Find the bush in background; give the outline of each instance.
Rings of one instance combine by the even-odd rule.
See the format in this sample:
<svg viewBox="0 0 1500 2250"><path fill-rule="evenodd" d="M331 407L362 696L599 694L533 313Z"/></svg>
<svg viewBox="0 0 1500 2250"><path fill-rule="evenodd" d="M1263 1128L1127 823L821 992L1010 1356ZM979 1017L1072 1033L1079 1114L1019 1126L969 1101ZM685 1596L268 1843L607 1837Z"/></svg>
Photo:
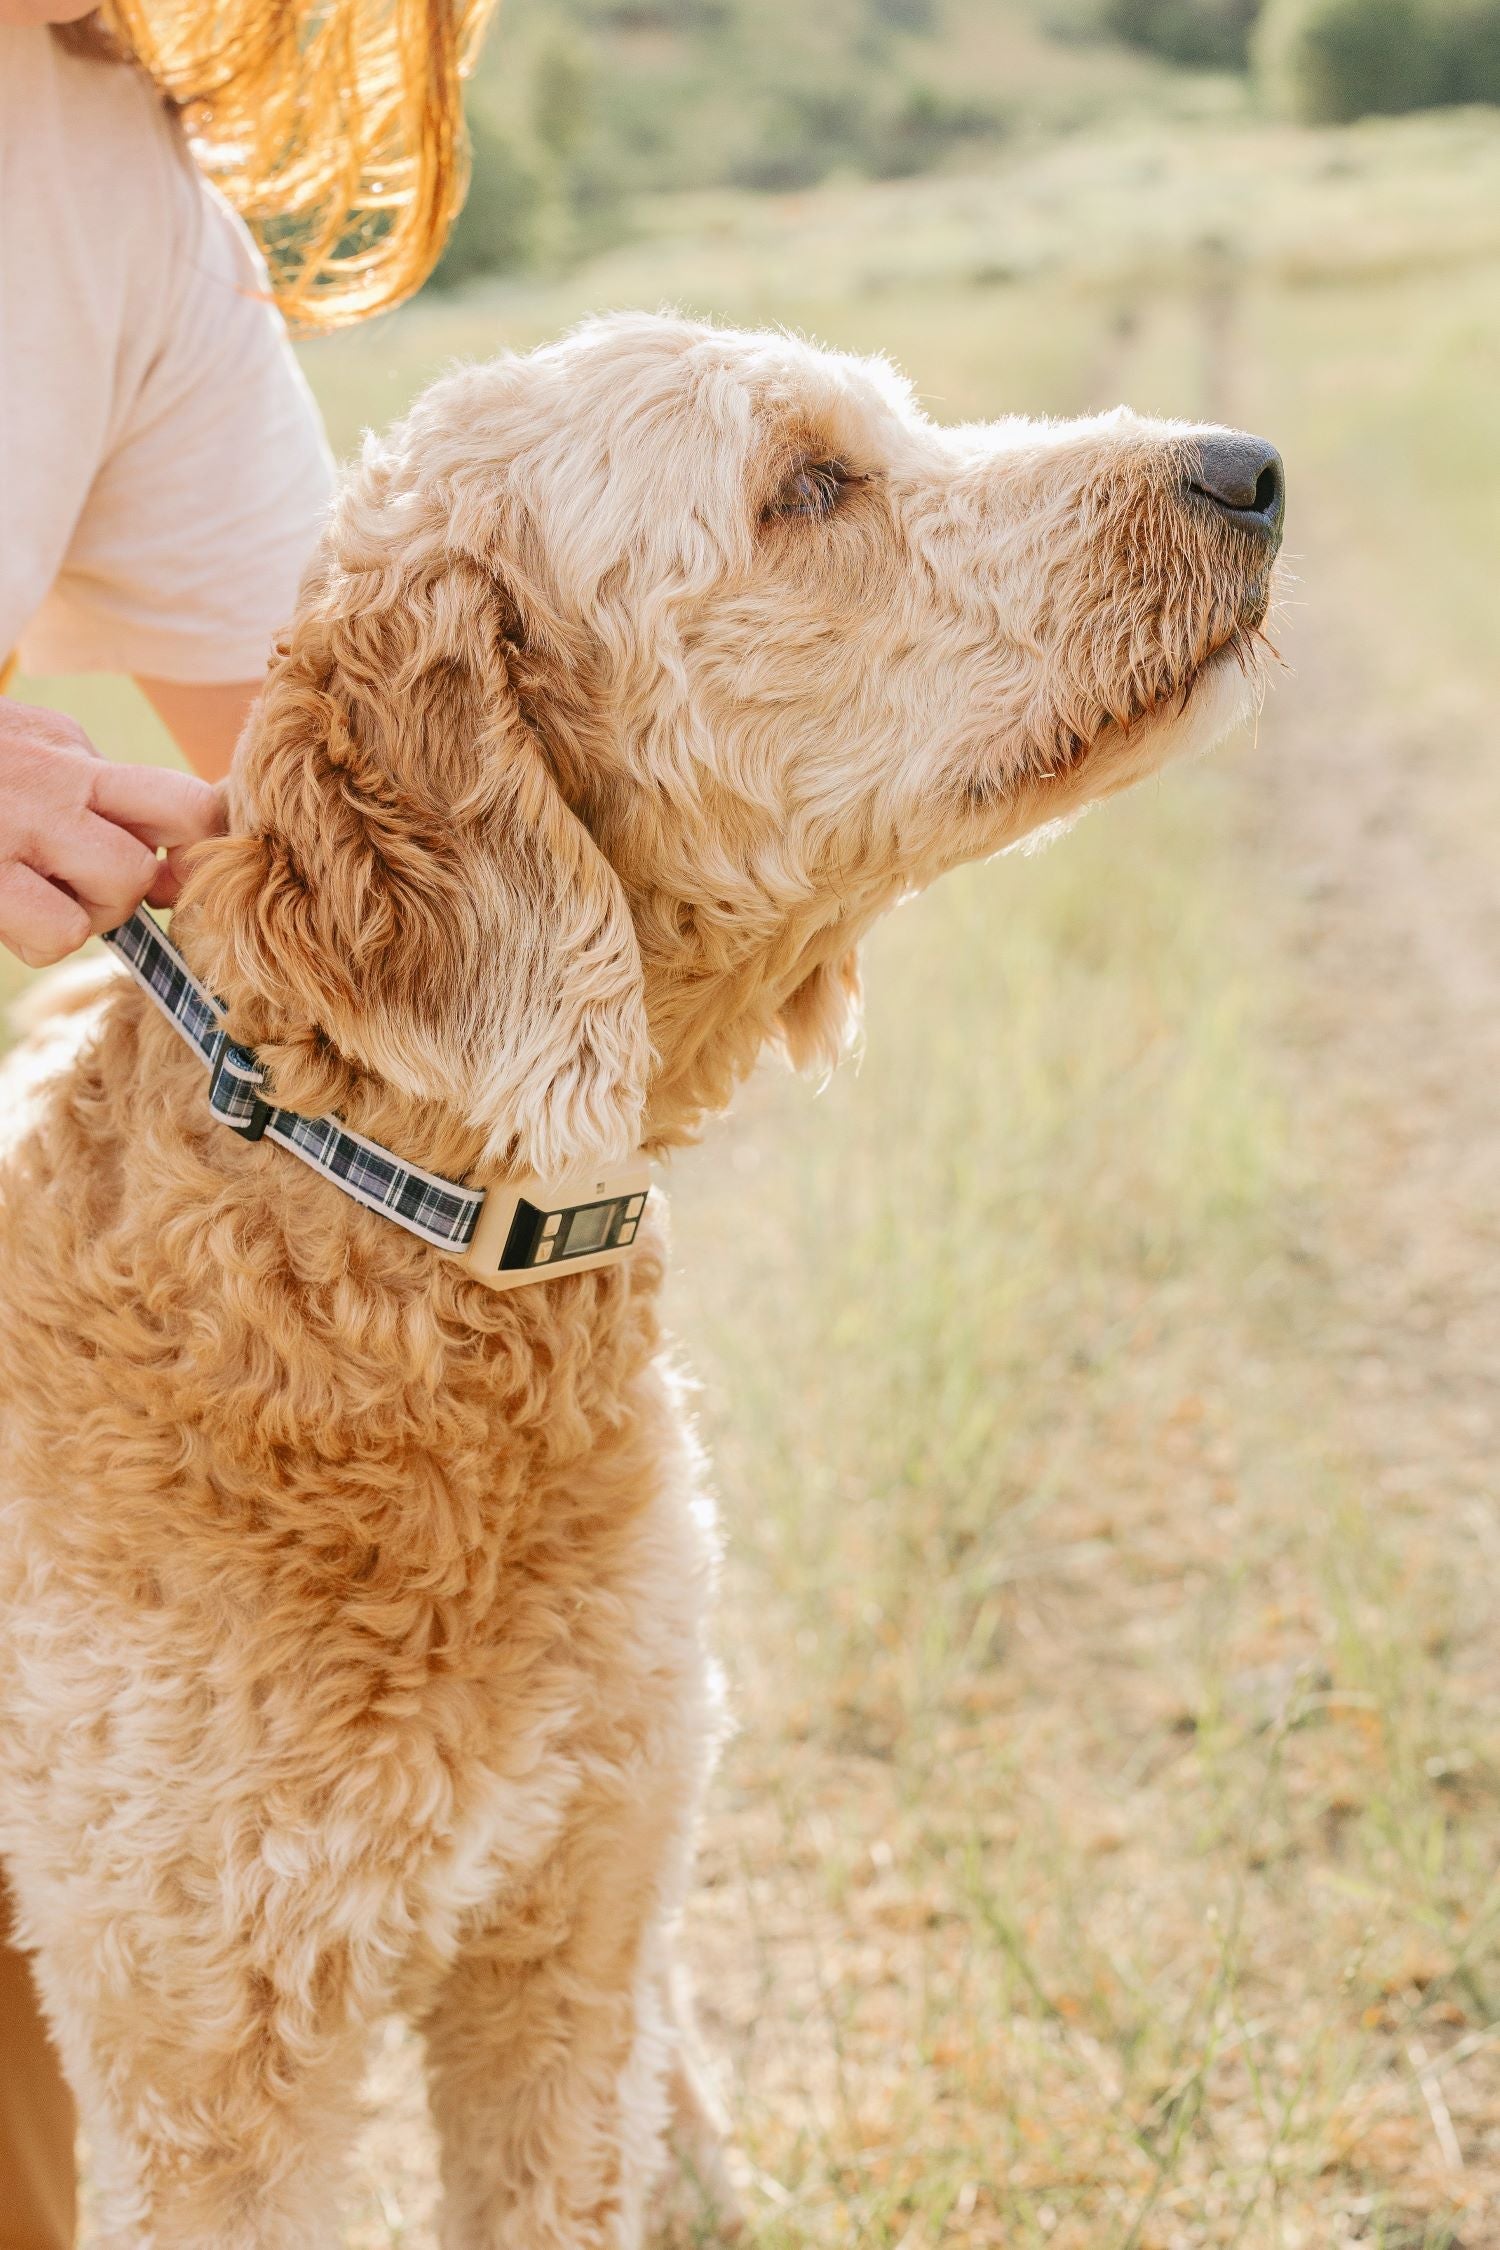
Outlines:
<svg viewBox="0 0 1500 2250"><path fill-rule="evenodd" d="M1443 11L1447 27L1444 99L1453 102L1500 103L1500 0L1449 0Z"/></svg>
<svg viewBox="0 0 1500 2250"><path fill-rule="evenodd" d="M876 178L905 178L933 169L956 144L977 140L996 141L1007 131L1007 120L999 106L951 95L920 82L898 90L854 78L825 88L793 88L766 103L760 131L728 171L733 184L774 192L807 188L839 170Z"/></svg>
<svg viewBox="0 0 1500 2250"><path fill-rule="evenodd" d="M1368 114L1401 112L1431 107L1440 97L1443 77L1441 47L1432 11L1423 0L1270 0L1256 45L1258 65L1280 108L1311 124L1346 122Z"/></svg>
<svg viewBox="0 0 1500 2250"><path fill-rule="evenodd" d="M556 187L540 150L525 148L493 126L482 112L471 109L468 121L472 163L469 191L431 284L439 288L457 286L480 275L532 265L541 257L553 222Z"/></svg>
<svg viewBox="0 0 1500 2250"><path fill-rule="evenodd" d="M1243 71L1253 59L1281 109L1305 123L1331 123L1464 103L1500 103L1500 0L1267 0L1156 0L1101 0L1097 26L1123 43L1179 66Z"/></svg>
<svg viewBox="0 0 1500 2250"><path fill-rule="evenodd" d="M487 274L556 266L619 238L624 199L609 145L596 133L598 55L587 39L565 21L550 26L510 57L511 69L471 90L466 105L472 161L470 190L432 284L441 289Z"/></svg>
<svg viewBox="0 0 1500 2250"><path fill-rule="evenodd" d="M1250 42L1261 0L1105 0L1101 26L1122 42L1182 66L1243 70L1248 63Z"/></svg>
<svg viewBox="0 0 1500 2250"><path fill-rule="evenodd" d="M1375 114L1394 114L1453 104L1500 101L1500 0L1269 0L1256 41L1257 63L1279 106L1304 123L1340 123Z"/></svg>

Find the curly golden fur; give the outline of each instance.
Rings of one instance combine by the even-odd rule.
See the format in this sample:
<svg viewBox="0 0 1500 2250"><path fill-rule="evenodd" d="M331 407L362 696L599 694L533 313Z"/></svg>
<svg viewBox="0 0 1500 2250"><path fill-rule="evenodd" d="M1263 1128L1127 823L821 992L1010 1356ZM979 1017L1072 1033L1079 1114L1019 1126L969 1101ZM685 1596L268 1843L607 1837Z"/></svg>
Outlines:
<svg viewBox="0 0 1500 2250"><path fill-rule="evenodd" d="M109 978L44 1019L15 1068L15 1130L0 1184L0 1841L97 2165L101 2239L118 2250L280 2250L327 2243L369 2027L400 2005L426 2035L453 2250L636 2250L673 2110L692 2110L670 1999L672 1934L720 1716L705 1641L715 1537L657 1314L665 1251L659 1216L628 1266L497 1295L268 1144L246 1145L208 1117L204 1071L133 987ZM327 1110L437 1172L490 1178L524 1165L547 1175L691 1136L772 1040L802 1063L833 1060L854 1028L859 936L902 893L1040 830L1223 731L1254 697L1270 551L1185 490L1196 433L1119 414L1079 424L935 428L889 369L769 336L631 316L440 381L350 475L233 772L228 838L205 850L175 924L180 945L267 1062L282 1105Z"/></svg>

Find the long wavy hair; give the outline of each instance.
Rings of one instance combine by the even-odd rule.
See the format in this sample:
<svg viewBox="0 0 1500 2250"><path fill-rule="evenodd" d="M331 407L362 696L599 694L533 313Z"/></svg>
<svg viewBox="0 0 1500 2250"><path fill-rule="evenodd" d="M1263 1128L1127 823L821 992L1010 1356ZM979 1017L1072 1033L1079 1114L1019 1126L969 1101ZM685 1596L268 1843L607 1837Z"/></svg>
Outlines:
<svg viewBox="0 0 1500 2250"><path fill-rule="evenodd" d="M464 197L469 169L460 90L498 0L108 0L108 6L57 34L72 51L138 64L179 114L195 158L252 227L266 255L277 300L290 322L305 332L327 331L387 309L419 289L437 261Z"/></svg>

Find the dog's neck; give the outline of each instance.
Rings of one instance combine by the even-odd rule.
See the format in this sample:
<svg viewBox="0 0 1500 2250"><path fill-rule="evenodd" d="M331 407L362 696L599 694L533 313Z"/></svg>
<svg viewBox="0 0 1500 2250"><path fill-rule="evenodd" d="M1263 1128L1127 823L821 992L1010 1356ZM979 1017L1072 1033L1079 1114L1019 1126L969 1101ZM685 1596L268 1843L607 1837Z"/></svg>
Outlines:
<svg viewBox="0 0 1500 2250"><path fill-rule="evenodd" d="M455 1181L474 1175L484 1151L485 1134L444 1104L391 1086L378 1072L340 1052L313 1020L291 1018L274 1008L266 996L252 991L237 995L225 1018L230 1037L252 1048L267 1072L268 1092L278 1105L306 1116L336 1115L355 1132L397 1153L408 1162ZM194 973L204 982L203 957L212 953L215 928L213 892L174 918L172 936ZM487 1174L504 1174L504 1160L486 1167Z"/></svg>

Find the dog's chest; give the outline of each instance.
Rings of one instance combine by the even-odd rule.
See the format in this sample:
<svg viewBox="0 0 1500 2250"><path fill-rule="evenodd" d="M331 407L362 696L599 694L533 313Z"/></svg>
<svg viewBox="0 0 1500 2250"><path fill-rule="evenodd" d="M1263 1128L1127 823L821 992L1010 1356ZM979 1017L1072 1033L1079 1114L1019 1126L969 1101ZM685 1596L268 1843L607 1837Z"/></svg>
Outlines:
<svg viewBox="0 0 1500 2250"><path fill-rule="evenodd" d="M498 1909L524 1898L565 1837L579 1796L579 1764L565 1711L540 1720L527 1741L511 1743L505 1759L478 1760L457 1778L450 1815L434 1825L412 1857L406 1906L412 1930L404 1981L417 1989L454 1956L467 1928L490 1919Z"/></svg>
<svg viewBox="0 0 1500 2250"><path fill-rule="evenodd" d="M648 1764L693 1735L709 1545L691 1496L693 1470L645 1310L629 1300L587 1329L533 1305L488 1352L453 1352L440 1384L392 1379L390 1322L375 1319L323 1360L300 1331L296 1368L269 1361L195 1267L209 1353L161 1358L125 1300L100 1311L91 1354L57 1363L54 1322L19 1330L0 1555L0 1586L10 1585L0 1677L0 1841L23 1830L74 1856L54 1808L65 1803L80 1830L118 1840L120 1805L137 1807L143 1860L191 1920L305 1934L348 1956L351 1983L375 2004L404 1964L438 1970L474 1922L508 1899L522 1922L569 1831L584 1832ZM401 1364L438 1365L434 1337L421 1334ZM289 1405L306 1396L318 1412L296 1421Z"/></svg>
<svg viewBox="0 0 1500 2250"><path fill-rule="evenodd" d="M696 1766L704 1705L701 1639L708 1564L706 1529L686 1492L670 1483L623 1523L617 1508L608 1540L546 1539L523 1562L513 1557L497 1574L492 1605L457 1603L429 1614L421 1636L437 1643L426 1661L398 1668L380 1693L373 1734L364 1720L346 1739L365 1734L366 1756L342 1768L337 1786L361 1822L364 1849L383 1856L401 1888L396 1910L406 1927L404 1985L409 2002L447 1964L472 1928L502 1923L519 1946L574 1836L586 1832L613 1806L638 1794L663 1754Z"/></svg>

